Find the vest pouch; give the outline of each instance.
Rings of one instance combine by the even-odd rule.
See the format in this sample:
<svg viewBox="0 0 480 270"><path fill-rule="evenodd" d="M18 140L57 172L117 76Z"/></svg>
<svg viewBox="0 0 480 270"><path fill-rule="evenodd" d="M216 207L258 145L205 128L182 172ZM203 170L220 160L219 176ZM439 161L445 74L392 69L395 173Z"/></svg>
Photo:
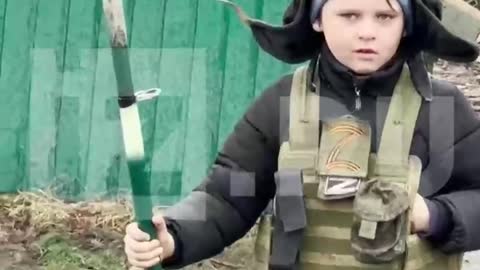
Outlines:
<svg viewBox="0 0 480 270"><path fill-rule="evenodd" d="M406 238L407 240L409 197L407 191L399 185L376 178L375 178L362 183L354 199L353 208L354 219L351 229L351 245L355 258L362 263L373 264L388 263L393 261L404 255L406 250Z"/></svg>

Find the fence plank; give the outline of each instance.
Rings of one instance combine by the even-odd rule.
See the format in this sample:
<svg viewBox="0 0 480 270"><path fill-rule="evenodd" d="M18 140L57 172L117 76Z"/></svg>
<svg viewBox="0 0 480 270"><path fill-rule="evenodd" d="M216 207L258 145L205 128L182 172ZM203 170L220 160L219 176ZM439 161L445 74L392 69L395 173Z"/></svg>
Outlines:
<svg viewBox="0 0 480 270"><path fill-rule="evenodd" d="M256 68L258 57L258 49L249 29L242 25L236 14L230 9L228 13L229 21L226 62L225 71L225 78L223 92L221 114L221 120L219 128L219 133L218 148L220 149L229 133L232 131L235 124L240 118L251 102L254 95L256 72ZM243 0L241 1L236 1L250 16L259 18L261 11L261 6L255 1Z"/></svg>
<svg viewBox="0 0 480 270"><path fill-rule="evenodd" d="M166 6L160 69L159 85L163 90L161 97L158 101L156 121L156 130L154 142L154 152L152 162L152 192L161 196L159 203L169 204L176 200L182 192L182 174L185 139L186 120L188 113L188 102L190 94L190 88L193 48L196 25L198 0L186 0L182 1L168 0Z"/></svg>
<svg viewBox="0 0 480 270"><path fill-rule="evenodd" d="M205 176L208 168L217 152L218 130L218 124L220 120L220 111L222 91L223 75L223 71L225 64L226 42L226 36L227 26L224 21L226 15L224 6L216 1L199 1L197 25L197 29L195 39L195 47L192 70L192 77L191 90L185 147L185 153L182 172L184 176L182 182L185 192L192 190Z"/></svg>
<svg viewBox="0 0 480 270"><path fill-rule="evenodd" d="M96 13L96 0L85 0L81 1L71 1L70 14L68 22L69 28L66 44L64 78L62 89L63 93L60 110L57 139L55 176L63 182L69 183L68 192L73 199L83 198L86 182L89 140L91 127L91 117L93 90L97 60L97 51L96 46L98 39L98 24L100 19Z"/></svg>
<svg viewBox="0 0 480 270"><path fill-rule="evenodd" d="M57 121L61 104L62 87L64 64L64 52L70 1L58 0L40 0L36 20L36 29L32 57L33 61L32 66L29 114L29 129L24 132L29 132L29 150L26 168L29 189L44 189L54 184L55 174L57 138ZM67 183L60 183L55 184L70 185Z"/></svg>
<svg viewBox="0 0 480 270"><path fill-rule="evenodd" d="M36 24L36 14L38 1L32 0L16 0L7 2L6 11L6 15L4 18L4 28L2 49L0 87L3 96L7 98L9 102L4 102L0 108L0 130L3 134L5 144L0 145L3 153L16 153L13 155L1 155L0 161L3 167L1 175L0 192L8 192L15 191L24 185L27 148L28 110L31 70L31 53ZM12 134L15 134L15 140L12 139Z"/></svg>
<svg viewBox="0 0 480 270"><path fill-rule="evenodd" d="M1 75L1 67L2 67L1 63L3 46L4 39L4 26L6 15L6 0L0 0L0 77Z"/></svg>

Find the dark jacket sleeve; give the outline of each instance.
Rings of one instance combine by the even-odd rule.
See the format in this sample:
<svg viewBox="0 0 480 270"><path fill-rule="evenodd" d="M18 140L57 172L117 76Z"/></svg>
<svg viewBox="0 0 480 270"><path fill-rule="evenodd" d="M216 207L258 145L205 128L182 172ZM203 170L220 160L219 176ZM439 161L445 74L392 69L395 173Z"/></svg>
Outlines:
<svg viewBox="0 0 480 270"><path fill-rule="evenodd" d="M431 142L431 161L427 170L431 172L429 176L442 177L448 177L446 184L435 194L430 198L448 209L443 218L451 218L451 230L433 242L436 246L446 253L475 250L480 249L480 212L478 208L480 204L480 120L477 113L473 109L471 104L457 88L449 84L438 85L444 91L443 96L450 96L452 101L453 116L440 122L430 122L430 134L434 141L449 141L448 137L452 137L452 143L439 143ZM448 121L453 121L453 131L451 136L446 132L435 132L436 126L448 126ZM449 106L448 99L444 99L445 103ZM430 114L435 113L433 108ZM432 173L433 169L437 173Z"/></svg>
<svg viewBox="0 0 480 270"><path fill-rule="evenodd" d="M262 93L253 103L235 125L233 131L228 137L218 154L205 179L187 197L171 207L165 213L168 228L174 236L177 247L174 257L163 263L163 267L167 269L177 269L214 256L243 236L251 229L275 193L274 173L277 167L277 160L279 145L278 139L279 113L279 94L290 88L291 79L287 75Z"/></svg>
<svg viewBox="0 0 480 270"><path fill-rule="evenodd" d="M427 232L421 232L417 234L422 238L435 242L443 241L448 234L452 230L453 220L451 212L447 206L441 202L434 200L425 199L425 203L430 214L429 229Z"/></svg>

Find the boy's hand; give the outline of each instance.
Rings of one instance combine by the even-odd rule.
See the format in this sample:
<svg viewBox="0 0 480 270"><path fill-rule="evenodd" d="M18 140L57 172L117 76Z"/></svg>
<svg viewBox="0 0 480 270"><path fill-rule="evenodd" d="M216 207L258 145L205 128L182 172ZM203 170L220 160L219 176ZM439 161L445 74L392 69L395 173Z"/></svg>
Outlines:
<svg viewBox="0 0 480 270"><path fill-rule="evenodd" d="M158 239L150 240L150 235L140 230L136 222L129 224L126 228L126 234L124 238L125 249L124 250L127 256L128 261L133 267L129 269L142 269L149 268L158 264L167 258L173 255L175 247L175 245L173 237L167 230L164 218L159 213L153 216L152 220L157 230Z"/></svg>
<svg viewBox="0 0 480 270"><path fill-rule="evenodd" d="M425 202L424 198L418 194L417 194L415 199L413 208L412 212L411 227L411 233L429 232L430 214L427 205Z"/></svg>

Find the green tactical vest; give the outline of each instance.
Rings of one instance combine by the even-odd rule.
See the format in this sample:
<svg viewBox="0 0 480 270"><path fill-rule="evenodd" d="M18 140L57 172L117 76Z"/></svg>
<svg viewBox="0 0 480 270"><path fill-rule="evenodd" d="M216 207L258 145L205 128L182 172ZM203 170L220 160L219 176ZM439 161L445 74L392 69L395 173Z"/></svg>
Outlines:
<svg viewBox="0 0 480 270"><path fill-rule="evenodd" d="M275 176L277 191L273 204L274 213L262 215L259 223L255 248L255 270L281 269L308 270L460 270L464 253L447 255L431 247L429 243L410 233L411 210L418 189L422 166L419 157L409 155L412 137L422 99L413 86L408 68L404 69L390 101L378 151L371 154L371 134L369 124L350 116L320 122L320 96L307 88L309 81L308 67L304 66L297 69L294 74L289 103L289 140L281 145L278 161L278 171Z"/></svg>

